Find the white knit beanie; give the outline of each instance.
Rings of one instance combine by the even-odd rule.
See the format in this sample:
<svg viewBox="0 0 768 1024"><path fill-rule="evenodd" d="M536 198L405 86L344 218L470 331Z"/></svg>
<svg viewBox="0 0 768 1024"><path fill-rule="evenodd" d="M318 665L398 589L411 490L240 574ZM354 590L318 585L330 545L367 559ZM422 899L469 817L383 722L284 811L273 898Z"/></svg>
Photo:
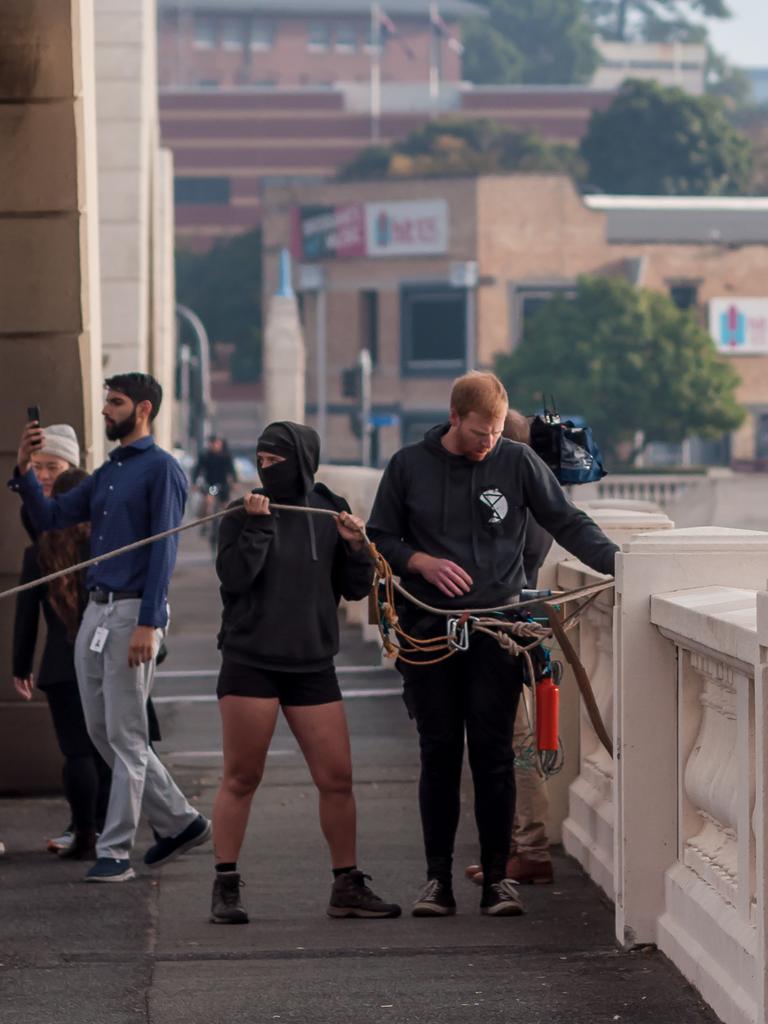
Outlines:
<svg viewBox="0 0 768 1024"><path fill-rule="evenodd" d="M38 453L57 457L66 461L73 467L80 467L80 450L76 434L73 428L66 424L55 424L43 428L45 441L41 448L37 449Z"/></svg>

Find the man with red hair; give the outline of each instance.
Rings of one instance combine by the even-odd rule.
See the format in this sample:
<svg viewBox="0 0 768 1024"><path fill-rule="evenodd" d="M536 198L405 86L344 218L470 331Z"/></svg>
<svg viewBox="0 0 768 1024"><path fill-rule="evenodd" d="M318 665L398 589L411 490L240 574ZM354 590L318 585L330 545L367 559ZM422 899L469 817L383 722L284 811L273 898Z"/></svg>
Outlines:
<svg viewBox="0 0 768 1024"><path fill-rule="evenodd" d="M432 428L421 442L403 448L392 457L382 477L368 525L369 536L415 598L444 612L468 609L484 610L513 603L525 585L524 548L529 514L564 547L600 573L612 574L617 548L588 516L570 502L552 473L529 446L502 437L509 404L503 384L491 373L472 372L454 381L450 402L450 421ZM483 878L481 913L493 916L517 915L523 912L514 881L507 876L507 864L515 802L513 727L523 679L521 659L511 660L494 638L475 633L467 649L438 664L398 662L404 681L404 699L419 731L421 762L419 796L427 866L427 883L413 908L414 916L447 916L456 912L452 883L453 848L460 811L460 787L465 732L475 792L475 814L480 841ZM404 630L413 636L424 638L446 636L446 617L405 602L398 610Z"/></svg>

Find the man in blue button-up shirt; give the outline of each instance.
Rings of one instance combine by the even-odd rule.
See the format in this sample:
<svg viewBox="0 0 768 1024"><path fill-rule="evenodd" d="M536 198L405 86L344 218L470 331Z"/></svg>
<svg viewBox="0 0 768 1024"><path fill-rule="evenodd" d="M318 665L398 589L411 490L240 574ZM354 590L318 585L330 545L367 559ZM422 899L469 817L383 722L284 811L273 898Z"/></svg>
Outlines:
<svg viewBox="0 0 768 1024"><path fill-rule="evenodd" d="M114 772L106 823L97 844L97 862L86 877L93 881L122 881L133 877L130 856L143 800L152 827L161 838L144 859L154 866L209 838L210 825L187 801L149 745L145 703L151 688L158 645L168 619L167 594L179 544L175 535L90 567L86 583L91 596L76 641L76 668L86 720L92 739ZM147 374L130 373L109 378L103 415L108 439L120 442L107 461L79 486L55 499L46 498L30 467L31 454L44 438L38 423L29 425L23 434L11 487L20 494L34 527L39 533L87 521L91 523L91 554L97 556L180 525L187 493L187 480L175 459L156 445L150 429L163 397L159 383Z"/></svg>

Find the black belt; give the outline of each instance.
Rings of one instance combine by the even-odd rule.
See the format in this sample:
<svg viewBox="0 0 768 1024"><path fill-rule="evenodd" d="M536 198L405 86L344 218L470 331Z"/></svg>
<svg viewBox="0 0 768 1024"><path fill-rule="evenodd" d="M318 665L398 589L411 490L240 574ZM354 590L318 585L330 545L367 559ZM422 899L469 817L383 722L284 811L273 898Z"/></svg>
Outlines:
<svg viewBox="0 0 768 1024"><path fill-rule="evenodd" d="M90 600L100 604L106 604L116 600L131 599L138 599L143 596L141 592L135 591L109 591L102 589L94 589L89 592Z"/></svg>

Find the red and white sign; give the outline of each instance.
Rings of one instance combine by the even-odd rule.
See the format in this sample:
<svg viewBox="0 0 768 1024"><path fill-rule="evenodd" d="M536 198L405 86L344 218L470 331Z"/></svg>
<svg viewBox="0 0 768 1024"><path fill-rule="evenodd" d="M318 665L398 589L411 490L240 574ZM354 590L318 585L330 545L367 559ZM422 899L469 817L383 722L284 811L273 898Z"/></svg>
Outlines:
<svg viewBox="0 0 768 1024"><path fill-rule="evenodd" d="M768 354L768 298L756 298L730 297L711 299L709 305L710 330L719 352L730 355L751 354Z"/></svg>
<svg viewBox="0 0 768 1024"><path fill-rule="evenodd" d="M367 253L368 257L440 254L448 252L449 232L448 204L444 199L418 201L369 203L365 204Z"/></svg>

